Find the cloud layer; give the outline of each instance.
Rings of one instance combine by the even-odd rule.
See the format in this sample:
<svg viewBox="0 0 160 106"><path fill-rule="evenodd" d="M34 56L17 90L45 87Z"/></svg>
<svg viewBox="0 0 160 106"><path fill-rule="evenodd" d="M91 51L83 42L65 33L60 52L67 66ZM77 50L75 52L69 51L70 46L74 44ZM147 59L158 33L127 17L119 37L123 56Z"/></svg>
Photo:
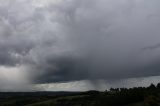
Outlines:
<svg viewBox="0 0 160 106"><path fill-rule="evenodd" d="M134 77L143 77L156 75L160 75L159 66L160 56L159 54L160 50L159 46L160 40L160 15L159 13L160 9L160 0L149 1L151 0L44 0L19 0L0 0L0 66L9 70L16 67L25 67L25 69L19 72L19 76L23 76L23 72L27 76L26 80L28 80L32 83L43 83L65 81L87 80L105 79L109 80L122 79ZM12 74L7 71L8 75ZM2 79L6 81L6 78Z"/></svg>

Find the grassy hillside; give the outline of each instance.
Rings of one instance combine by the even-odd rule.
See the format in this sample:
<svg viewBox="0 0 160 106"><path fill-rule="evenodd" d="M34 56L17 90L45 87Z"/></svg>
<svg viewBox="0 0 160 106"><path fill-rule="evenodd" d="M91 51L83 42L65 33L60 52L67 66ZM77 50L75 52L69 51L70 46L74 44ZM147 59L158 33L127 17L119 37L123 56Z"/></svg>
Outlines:
<svg viewBox="0 0 160 106"><path fill-rule="evenodd" d="M160 106L160 84L156 85L156 86L152 84L148 87L141 87L126 89L128 88L112 88L108 91L101 92L95 91L82 92L72 93L65 93L60 95L52 93L53 92L43 93L32 93L28 95L28 93L9 94L5 94L5 99L0 93L0 106Z"/></svg>

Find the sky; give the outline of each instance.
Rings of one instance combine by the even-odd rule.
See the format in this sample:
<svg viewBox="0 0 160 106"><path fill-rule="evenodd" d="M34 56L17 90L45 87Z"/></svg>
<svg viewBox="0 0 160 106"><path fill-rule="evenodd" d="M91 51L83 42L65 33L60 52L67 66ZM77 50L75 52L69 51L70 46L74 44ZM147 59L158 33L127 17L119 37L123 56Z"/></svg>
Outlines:
<svg viewBox="0 0 160 106"><path fill-rule="evenodd" d="M160 15L160 0L80 0L0 0L0 91L47 90L74 90L80 90L99 89L97 90L107 89L112 86L116 87L123 86L129 87L142 85L145 86L151 83L158 83L160 74Z"/></svg>

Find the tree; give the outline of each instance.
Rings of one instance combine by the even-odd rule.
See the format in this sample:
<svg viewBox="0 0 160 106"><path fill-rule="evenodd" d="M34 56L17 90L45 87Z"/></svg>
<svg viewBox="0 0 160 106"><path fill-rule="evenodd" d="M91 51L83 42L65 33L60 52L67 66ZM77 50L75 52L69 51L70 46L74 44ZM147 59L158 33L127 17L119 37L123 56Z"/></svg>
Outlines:
<svg viewBox="0 0 160 106"><path fill-rule="evenodd" d="M156 87L159 89L160 89L160 83L158 83Z"/></svg>
<svg viewBox="0 0 160 106"><path fill-rule="evenodd" d="M156 87L153 83L147 88L151 89L155 89Z"/></svg>

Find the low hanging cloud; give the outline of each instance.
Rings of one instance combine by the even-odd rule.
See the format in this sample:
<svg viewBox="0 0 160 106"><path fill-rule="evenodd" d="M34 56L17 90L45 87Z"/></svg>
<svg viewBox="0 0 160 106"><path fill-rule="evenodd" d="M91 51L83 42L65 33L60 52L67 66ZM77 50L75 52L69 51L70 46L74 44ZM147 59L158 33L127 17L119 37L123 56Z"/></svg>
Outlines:
<svg viewBox="0 0 160 106"><path fill-rule="evenodd" d="M156 47L158 49L153 49L152 45L159 44L160 42L160 15L159 13L160 9L159 5L160 1L156 0L152 1L148 0L44 0L13 0L15 1L7 0L0 0L0 67L9 67L14 68L18 66L24 66L26 70L21 70L21 73L27 73L26 81L29 79L30 83L38 83L61 82L81 80L88 80L105 79L110 80L152 76L156 75L160 75L159 67L160 55L159 56L160 49ZM13 76L7 70L8 76ZM23 76L23 74L18 74L18 76Z"/></svg>

